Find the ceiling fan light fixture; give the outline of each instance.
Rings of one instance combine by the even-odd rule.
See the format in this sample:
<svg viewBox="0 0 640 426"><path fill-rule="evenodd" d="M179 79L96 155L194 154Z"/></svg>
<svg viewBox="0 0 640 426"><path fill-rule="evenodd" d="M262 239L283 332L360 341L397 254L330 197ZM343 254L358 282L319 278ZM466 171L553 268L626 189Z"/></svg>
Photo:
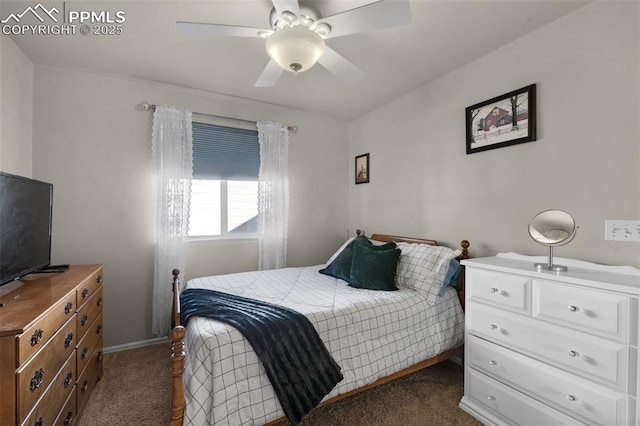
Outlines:
<svg viewBox="0 0 640 426"><path fill-rule="evenodd" d="M276 31L267 39L266 46L267 53L281 67L285 70L296 73L305 71L312 67L322 55L325 49L325 43L322 37L314 32L304 27L297 26Z"/></svg>

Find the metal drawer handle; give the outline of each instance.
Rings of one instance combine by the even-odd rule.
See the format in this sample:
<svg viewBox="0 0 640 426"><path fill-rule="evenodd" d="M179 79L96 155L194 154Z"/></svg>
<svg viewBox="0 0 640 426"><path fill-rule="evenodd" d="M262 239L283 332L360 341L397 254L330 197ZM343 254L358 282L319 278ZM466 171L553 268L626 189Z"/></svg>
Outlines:
<svg viewBox="0 0 640 426"><path fill-rule="evenodd" d="M44 420L41 416L34 424L34 426L43 426L44 424Z"/></svg>
<svg viewBox="0 0 640 426"><path fill-rule="evenodd" d="M97 306L101 306L102 302L102 297L98 297L97 301L96 299L96 304Z"/></svg>
<svg viewBox="0 0 640 426"><path fill-rule="evenodd" d="M31 379L30 384L30 390L33 391L40 387L43 381L44 369L40 367L35 373L33 378Z"/></svg>
<svg viewBox="0 0 640 426"><path fill-rule="evenodd" d="M103 280L103 276L102 275L98 275L96 281L98 284L102 284Z"/></svg>
<svg viewBox="0 0 640 426"><path fill-rule="evenodd" d="M490 360L489 363L490 366L495 366L499 363L498 362L494 360Z"/></svg>
<svg viewBox="0 0 640 426"><path fill-rule="evenodd" d="M581 310L576 306L574 305L569 305L568 308L570 312L576 312Z"/></svg>
<svg viewBox="0 0 640 426"><path fill-rule="evenodd" d="M68 425L72 424L73 420L73 410L70 410L67 414L67 415L64 421L64 425Z"/></svg>
<svg viewBox="0 0 640 426"><path fill-rule="evenodd" d="M73 332L70 332L67 336L64 343L64 347L67 348L72 344L73 340Z"/></svg>
<svg viewBox="0 0 640 426"><path fill-rule="evenodd" d="M88 321L88 317L85 313L81 319L80 324L81 322L81 326L85 326Z"/></svg>
<svg viewBox="0 0 640 426"><path fill-rule="evenodd" d="M64 310L65 314L69 314L72 310L73 308L73 304L72 302L68 302L65 306Z"/></svg>
<svg viewBox="0 0 640 426"><path fill-rule="evenodd" d="M501 328L497 325L492 323L490 326L491 329L495 331L499 331L500 329Z"/></svg>
<svg viewBox="0 0 640 426"><path fill-rule="evenodd" d="M490 289L491 293L501 293L500 289L494 287Z"/></svg>
<svg viewBox="0 0 640 426"><path fill-rule="evenodd" d="M492 394L493 395L489 395L487 399L490 401L494 401L496 400L496 396Z"/></svg>
<svg viewBox="0 0 640 426"><path fill-rule="evenodd" d="M568 396L567 394L567 399L569 402L573 402L577 401L577 397L575 395L569 394Z"/></svg>
<svg viewBox="0 0 640 426"><path fill-rule="evenodd" d="M101 361L103 358L103 352L101 351L99 351L96 357L97 361Z"/></svg>
<svg viewBox="0 0 640 426"><path fill-rule="evenodd" d="M81 359L83 360L87 357L88 353L88 348L84 347L81 353Z"/></svg>
<svg viewBox="0 0 640 426"><path fill-rule="evenodd" d="M73 373L71 372L72 371L68 372L65 379L63 383L63 387L65 388L69 386L71 383L73 377Z"/></svg>
<svg viewBox="0 0 640 426"><path fill-rule="evenodd" d="M97 326L96 329L96 334L100 334L102 331L102 326L101 324Z"/></svg>
<svg viewBox="0 0 640 426"><path fill-rule="evenodd" d="M86 380L85 380L82 385L80 390L81 390L82 394L83 393L87 390L89 382Z"/></svg>
<svg viewBox="0 0 640 426"><path fill-rule="evenodd" d="M579 353L578 352L574 350L570 350L568 354L570 357L574 358L579 356Z"/></svg>
<svg viewBox="0 0 640 426"><path fill-rule="evenodd" d="M43 334L43 330L41 329L37 329L32 336L30 340L31 346L35 346L36 345L41 341Z"/></svg>
<svg viewBox="0 0 640 426"><path fill-rule="evenodd" d="M82 298L86 298L86 295L87 297L89 291L86 288L82 290L81 295Z"/></svg>

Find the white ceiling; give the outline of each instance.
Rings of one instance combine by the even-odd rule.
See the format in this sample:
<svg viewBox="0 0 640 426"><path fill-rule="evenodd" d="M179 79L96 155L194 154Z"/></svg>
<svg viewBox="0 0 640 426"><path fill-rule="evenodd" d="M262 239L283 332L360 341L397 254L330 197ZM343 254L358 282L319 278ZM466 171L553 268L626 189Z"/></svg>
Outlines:
<svg viewBox="0 0 640 426"><path fill-rule="evenodd" d="M14 35L13 40L34 63L110 75L132 77L261 101L348 121L360 116L406 94L531 32L588 3L584 1L538 0L411 0L412 20L409 25L331 39L326 43L367 73L364 79L352 84L343 83L319 65L298 76L285 72L276 86L271 88L257 88L253 85L269 59L262 39L183 34L175 27L176 20L268 28L271 3L267 0L157 1L42 1L47 8L56 5L60 10L125 11L126 20L122 25L123 35L105 36L77 34L70 36ZM314 0L324 17L372 2L368 0ZM35 6L39 0L2 1L0 13L3 19L11 13L20 13L28 6Z"/></svg>

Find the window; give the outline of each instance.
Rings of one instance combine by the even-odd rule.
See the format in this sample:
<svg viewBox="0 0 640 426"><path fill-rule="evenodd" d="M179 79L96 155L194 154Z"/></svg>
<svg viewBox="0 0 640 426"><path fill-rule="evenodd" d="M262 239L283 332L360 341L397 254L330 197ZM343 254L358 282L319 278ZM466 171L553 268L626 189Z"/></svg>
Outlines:
<svg viewBox="0 0 640 426"><path fill-rule="evenodd" d="M193 177L191 191L191 198L189 236L196 237L236 238L254 236L257 232L257 222L259 153L258 134L256 130L251 130L194 122L193 127Z"/></svg>

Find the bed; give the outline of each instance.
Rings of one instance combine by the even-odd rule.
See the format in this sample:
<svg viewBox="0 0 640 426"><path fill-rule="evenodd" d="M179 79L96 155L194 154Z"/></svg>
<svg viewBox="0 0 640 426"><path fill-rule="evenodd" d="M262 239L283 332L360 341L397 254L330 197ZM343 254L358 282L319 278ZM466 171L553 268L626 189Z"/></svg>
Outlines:
<svg viewBox="0 0 640 426"><path fill-rule="evenodd" d="M368 238L377 245L395 241L402 252L397 271L398 291L382 291L354 288L336 276L318 272L338 263L336 258L347 248L353 245L349 239L324 265L242 273L192 279L181 289L178 270L174 270L174 327L171 334L173 383L172 425L276 424L284 420L282 408L260 362L248 341L235 328L218 321L199 317L191 318L186 328L180 325L180 291L194 288L210 289L272 303L296 310L309 319L331 355L340 366L344 377L326 396L319 405L324 405L461 354L463 339L464 270L452 282L442 283L450 278L450 260L467 258L469 243L465 239L458 250L441 247L433 240L374 234ZM427 281L440 280L433 288L411 287L417 281ZM418 269L409 260L421 263Z"/></svg>

